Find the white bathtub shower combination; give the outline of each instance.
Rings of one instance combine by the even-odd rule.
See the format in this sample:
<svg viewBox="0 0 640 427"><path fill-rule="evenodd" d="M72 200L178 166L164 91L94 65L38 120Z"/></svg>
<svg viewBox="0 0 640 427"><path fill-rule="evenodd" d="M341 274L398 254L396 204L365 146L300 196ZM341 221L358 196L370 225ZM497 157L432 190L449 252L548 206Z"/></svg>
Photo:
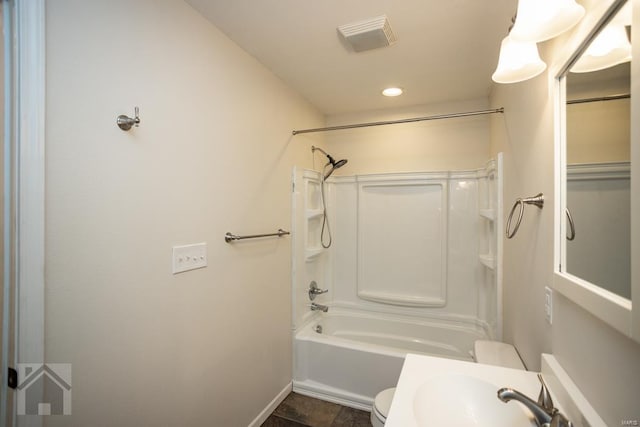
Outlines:
<svg viewBox="0 0 640 427"><path fill-rule="evenodd" d="M406 353L418 353L471 361L471 352L474 340L487 338L487 332L481 328L474 328L437 321L430 321L341 309L332 310L315 320L309 322L297 331L294 342L296 378L294 385L296 391L355 407L369 410L375 393L396 384ZM318 332L318 325L323 329Z"/></svg>
<svg viewBox="0 0 640 427"><path fill-rule="evenodd" d="M502 228L498 195L500 160L488 163L487 168L476 171L374 175L336 178L327 183L326 192L334 244L328 249L321 248L319 241L321 218L318 174L312 171L298 170L294 173L293 276L294 390L361 409L369 409L377 392L396 384L406 353L419 353L471 361L474 340L500 338L500 249L496 233ZM307 287L312 280L329 292L316 297L315 302L329 306L329 312L311 311Z"/></svg>

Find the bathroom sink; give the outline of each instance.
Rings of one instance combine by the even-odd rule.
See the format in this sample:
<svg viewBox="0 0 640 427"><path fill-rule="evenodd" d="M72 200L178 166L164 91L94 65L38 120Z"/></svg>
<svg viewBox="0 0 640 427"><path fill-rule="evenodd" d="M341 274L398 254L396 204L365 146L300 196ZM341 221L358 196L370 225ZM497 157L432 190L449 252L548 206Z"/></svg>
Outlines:
<svg viewBox="0 0 640 427"><path fill-rule="evenodd" d="M517 402L504 403L498 399L497 392L501 387L509 387L517 390L528 396L537 396L540 389L540 383L535 372L507 368L451 359L441 358L423 355L410 354L406 357L386 422L384 427L443 427L484 426L501 427L536 426L532 415L527 408Z"/></svg>
<svg viewBox="0 0 640 427"><path fill-rule="evenodd" d="M417 427L446 426L487 426L498 427L531 426L536 425L532 418L520 404L505 404L497 398L497 387L493 384L471 376L459 374L446 374L430 378L417 388L413 401L413 409Z"/></svg>

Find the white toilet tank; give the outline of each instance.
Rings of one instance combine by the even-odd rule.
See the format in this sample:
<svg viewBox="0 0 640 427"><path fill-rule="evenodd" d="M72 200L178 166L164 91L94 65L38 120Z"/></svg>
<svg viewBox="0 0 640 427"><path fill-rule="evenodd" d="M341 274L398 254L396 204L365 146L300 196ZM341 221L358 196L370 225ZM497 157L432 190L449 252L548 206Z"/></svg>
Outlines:
<svg viewBox="0 0 640 427"><path fill-rule="evenodd" d="M515 347L512 345L496 341L479 340L474 342L474 353L476 362L484 364L498 366L515 369L526 370L526 368Z"/></svg>

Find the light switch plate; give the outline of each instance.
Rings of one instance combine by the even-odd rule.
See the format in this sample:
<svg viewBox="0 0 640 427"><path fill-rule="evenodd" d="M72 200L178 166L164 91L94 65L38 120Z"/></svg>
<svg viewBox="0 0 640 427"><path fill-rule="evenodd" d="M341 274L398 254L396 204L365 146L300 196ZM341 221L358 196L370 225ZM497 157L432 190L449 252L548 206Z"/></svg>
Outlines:
<svg viewBox="0 0 640 427"><path fill-rule="evenodd" d="M549 324L552 324L553 299L553 291L550 287L545 287L545 305L544 303L545 311L545 318Z"/></svg>
<svg viewBox="0 0 640 427"><path fill-rule="evenodd" d="M202 268L207 266L207 253L206 242L180 246L173 246L173 260L172 265L173 274L175 274L191 270Z"/></svg>

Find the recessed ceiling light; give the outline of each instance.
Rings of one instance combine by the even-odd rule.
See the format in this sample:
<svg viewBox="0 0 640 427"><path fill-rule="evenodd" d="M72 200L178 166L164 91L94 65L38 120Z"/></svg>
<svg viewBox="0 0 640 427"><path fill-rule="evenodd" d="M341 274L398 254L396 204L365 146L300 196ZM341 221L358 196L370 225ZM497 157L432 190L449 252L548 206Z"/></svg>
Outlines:
<svg viewBox="0 0 640 427"><path fill-rule="evenodd" d="M403 93L403 89L402 88L394 87L383 89L382 94L385 96L389 97L393 97L401 95Z"/></svg>

